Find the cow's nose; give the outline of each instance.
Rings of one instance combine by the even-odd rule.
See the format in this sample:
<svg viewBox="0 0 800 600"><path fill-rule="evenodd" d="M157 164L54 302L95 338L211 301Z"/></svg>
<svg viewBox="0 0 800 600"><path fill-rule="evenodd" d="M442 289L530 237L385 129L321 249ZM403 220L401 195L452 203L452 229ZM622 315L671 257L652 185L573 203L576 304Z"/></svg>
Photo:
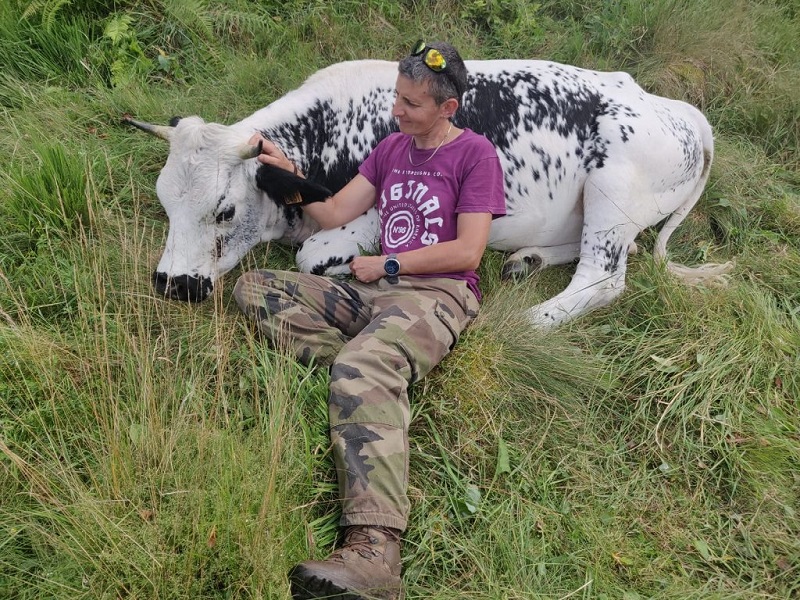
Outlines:
<svg viewBox="0 0 800 600"><path fill-rule="evenodd" d="M210 278L187 275L182 275L170 276L163 272L157 271L153 273L153 284L157 294L171 299L192 302L200 302L206 299L213 289L213 284Z"/></svg>

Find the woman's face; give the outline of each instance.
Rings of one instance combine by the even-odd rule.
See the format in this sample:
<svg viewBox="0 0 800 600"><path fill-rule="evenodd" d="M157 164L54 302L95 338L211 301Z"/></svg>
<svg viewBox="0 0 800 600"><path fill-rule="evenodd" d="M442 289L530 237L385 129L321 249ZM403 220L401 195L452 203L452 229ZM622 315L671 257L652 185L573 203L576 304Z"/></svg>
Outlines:
<svg viewBox="0 0 800 600"><path fill-rule="evenodd" d="M425 81L418 83L402 75L398 75L396 86L396 97L392 111L392 115L397 121L400 131L408 135L421 136L435 132L453 114L448 114L447 102L438 105L428 91L429 81Z"/></svg>

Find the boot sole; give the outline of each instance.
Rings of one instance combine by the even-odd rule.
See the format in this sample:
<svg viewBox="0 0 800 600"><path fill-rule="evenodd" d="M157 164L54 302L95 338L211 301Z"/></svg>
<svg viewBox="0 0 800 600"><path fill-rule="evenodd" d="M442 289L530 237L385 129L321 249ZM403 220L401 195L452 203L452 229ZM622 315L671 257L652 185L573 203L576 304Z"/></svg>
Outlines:
<svg viewBox="0 0 800 600"><path fill-rule="evenodd" d="M329 580L315 576L300 565L290 570L289 575L292 596L293 600L319 600L323 599L332 600L395 600L403 598L402 591L397 593L376 591L368 594L354 592L335 584Z"/></svg>

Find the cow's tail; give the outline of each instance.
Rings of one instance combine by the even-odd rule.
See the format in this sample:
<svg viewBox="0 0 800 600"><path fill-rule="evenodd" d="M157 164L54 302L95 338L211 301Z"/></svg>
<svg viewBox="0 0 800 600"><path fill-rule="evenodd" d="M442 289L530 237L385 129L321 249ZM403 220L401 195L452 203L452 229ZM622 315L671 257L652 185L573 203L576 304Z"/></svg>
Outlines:
<svg viewBox="0 0 800 600"><path fill-rule="evenodd" d="M698 118L696 119L702 138L704 164L702 172L694 188L680 207L672 213L660 231L654 247L654 257L658 260L666 262L667 269L678 278L689 284L707 283L721 285L727 284L727 274L734 268L734 263L730 261L723 263L707 263L691 267L667 260L667 243L675 229L680 225L701 196L709 178L714 151L714 146L712 130L704 116L698 111L692 107Z"/></svg>

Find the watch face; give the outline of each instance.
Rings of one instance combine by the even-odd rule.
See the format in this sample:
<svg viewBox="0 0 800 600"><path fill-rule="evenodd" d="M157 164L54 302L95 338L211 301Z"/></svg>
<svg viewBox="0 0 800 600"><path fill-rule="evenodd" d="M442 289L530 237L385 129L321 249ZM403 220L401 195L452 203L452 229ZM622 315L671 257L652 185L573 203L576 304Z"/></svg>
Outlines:
<svg viewBox="0 0 800 600"><path fill-rule="evenodd" d="M384 268L386 273L391 276L397 275L399 273L400 267L399 261L395 258L387 258L384 264Z"/></svg>

